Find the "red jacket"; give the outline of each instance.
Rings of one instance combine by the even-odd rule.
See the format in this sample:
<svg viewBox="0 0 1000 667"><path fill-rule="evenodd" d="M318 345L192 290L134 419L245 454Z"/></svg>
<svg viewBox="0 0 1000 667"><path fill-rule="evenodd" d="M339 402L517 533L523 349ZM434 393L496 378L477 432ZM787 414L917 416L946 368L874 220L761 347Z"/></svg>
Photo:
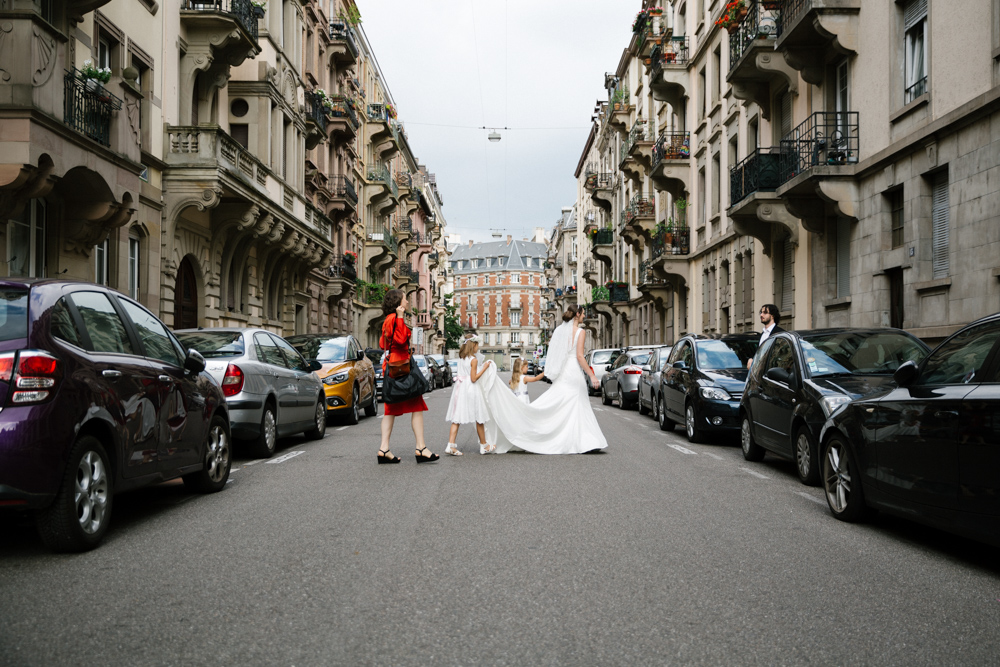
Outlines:
<svg viewBox="0 0 1000 667"><path fill-rule="evenodd" d="M402 318L397 318L396 314L392 313L383 321L382 332L379 343L381 348L389 351L388 359L383 363L383 373L385 373L388 362L406 361L409 357L409 343L411 335L411 330ZM390 346L390 337L393 338ZM393 336L394 327L395 332Z"/></svg>

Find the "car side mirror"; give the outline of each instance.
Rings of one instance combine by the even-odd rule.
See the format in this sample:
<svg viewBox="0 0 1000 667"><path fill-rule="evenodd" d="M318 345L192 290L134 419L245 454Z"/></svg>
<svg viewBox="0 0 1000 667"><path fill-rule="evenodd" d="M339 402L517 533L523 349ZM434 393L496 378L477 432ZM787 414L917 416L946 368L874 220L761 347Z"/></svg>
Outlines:
<svg viewBox="0 0 1000 667"><path fill-rule="evenodd" d="M313 372L318 371L322 369L322 365L319 361L315 359L307 360L306 364L308 372Z"/></svg>
<svg viewBox="0 0 1000 667"><path fill-rule="evenodd" d="M206 369L206 363L204 357L196 350L192 349L188 349L187 355L184 361L184 369L194 374L199 374Z"/></svg>
<svg viewBox="0 0 1000 667"><path fill-rule="evenodd" d="M649 372L651 369L652 368L648 365L643 365L642 364L641 369L643 372Z"/></svg>
<svg viewBox="0 0 1000 667"><path fill-rule="evenodd" d="M683 370L687 368L687 366L685 362L681 360L680 360L673 362L673 368L681 370Z"/></svg>
<svg viewBox="0 0 1000 667"><path fill-rule="evenodd" d="M358 351L355 359L359 361L364 359L365 357L365 352L363 351Z"/></svg>
<svg viewBox="0 0 1000 667"><path fill-rule="evenodd" d="M896 383L899 387L907 387L914 383L917 379L919 370L917 364L913 361L906 361L898 367L894 373L893 378Z"/></svg>
<svg viewBox="0 0 1000 667"><path fill-rule="evenodd" d="M782 383L783 384L790 384L791 376L789 372L783 368L779 367L774 367L767 370L765 374L765 377L773 381Z"/></svg>

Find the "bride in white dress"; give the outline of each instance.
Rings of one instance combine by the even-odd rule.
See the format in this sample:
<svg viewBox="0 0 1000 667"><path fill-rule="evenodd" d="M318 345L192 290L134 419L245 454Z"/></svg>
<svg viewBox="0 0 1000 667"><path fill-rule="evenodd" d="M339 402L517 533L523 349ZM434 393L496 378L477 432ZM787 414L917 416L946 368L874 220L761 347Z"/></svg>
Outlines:
<svg viewBox="0 0 1000 667"><path fill-rule="evenodd" d="M496 444L496 453L521 450L538 454L575 454L608 448L590 403L586 383L587 379L597 389L597 381L584 356L585 332L580 327L584 313L571 305L563 316L564 321L555 331L549 344L545 374L552 382L551 387L530 404L523 403L497 375L495 365L491 365L476 384L484 394L491 418L486 424L487 442Z"/></svg>

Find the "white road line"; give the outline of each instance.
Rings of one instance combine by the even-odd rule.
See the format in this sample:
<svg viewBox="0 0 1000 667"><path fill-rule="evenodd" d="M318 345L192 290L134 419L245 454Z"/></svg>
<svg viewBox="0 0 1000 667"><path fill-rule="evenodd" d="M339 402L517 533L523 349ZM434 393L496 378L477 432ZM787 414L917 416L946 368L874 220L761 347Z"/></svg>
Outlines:
<svg viewBox="0 0 1000 667"><path fill-rule="evenodd" d="M244 463L243 466L245 467L255 465L262 462L264 460L262 459L257 459L255 460L249 461Z"/></svg>
<svg viewBox="0 0 1000 667"><path fill-rule="evenodd" d="M606 411L602 408L598 408L594 407L595 408L591 408L595 411Z"/></svg>
<svg viewBox="0 0 1000 667"><path fill-rule="evenodd" d="M340 431L344 430L348 428L348 426L342 426L335 429L336 431Z"/></svg>
<svg viewBox="0 0 1000 667"><path fill-rule="evenodd" d="M296 450L287 453L279 457L272 460L267 461L268 464L279 464L306 452L303 450Z"/></svg>
<svg viewBox="0 0 1000 667"><path fill-rule="evenodd" d="M696 452L689 449L680 445L672 443L667 443L668 446L680 452L685 454L696 455Z"/></svg>
<svg viewBox="0 0 1000 667"><path fill-rule="evenodd" d="M745 467L740 467L740 470L752 475L761 479L771 479L767 476L755 471Z"/></svg>
<svg viewBox="0 0 1000 667"><path fill-rule="evenodd" d="M632 419L628 417L624 416L622 416L622 419L629 421L632 421Z"/></svg>
<svg viewBox="0 0 1000 667"><path fill-rule="evenodd" d="M645 428L649 428L649 426L644 424L639 424L640 427Z"/></svg>
<svg viewBox="0 0 1000 667"><path fill-rule="evenodd" d="M704 454L716 460L724 460L724 458L716 454L715 454L708 452L701 452Z"/></svg>
<svg viewBox="0 0 1000 667"><path fill-rule="evenodd" d="M818 504L827 505L826 501L815 497L805 492L796 492L796 494L801 496Z"/></svg>

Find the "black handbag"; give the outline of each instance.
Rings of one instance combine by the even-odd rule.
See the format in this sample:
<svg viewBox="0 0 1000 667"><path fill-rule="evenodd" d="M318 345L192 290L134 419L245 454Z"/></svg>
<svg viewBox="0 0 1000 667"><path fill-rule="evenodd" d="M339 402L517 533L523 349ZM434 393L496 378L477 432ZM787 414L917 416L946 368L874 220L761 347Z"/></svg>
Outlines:
<svg viewBox="0 0 1000 667"><path fill-rule="evenodd" d="M399 378L394 378L385 373L383 381L383 402L389 404L400 403L421 396L430 388L425 376L410 355L410 373ZM394 342L395 323L394 321L393 334L389 344L389 353L391 356L392 346Z"/></svg>

